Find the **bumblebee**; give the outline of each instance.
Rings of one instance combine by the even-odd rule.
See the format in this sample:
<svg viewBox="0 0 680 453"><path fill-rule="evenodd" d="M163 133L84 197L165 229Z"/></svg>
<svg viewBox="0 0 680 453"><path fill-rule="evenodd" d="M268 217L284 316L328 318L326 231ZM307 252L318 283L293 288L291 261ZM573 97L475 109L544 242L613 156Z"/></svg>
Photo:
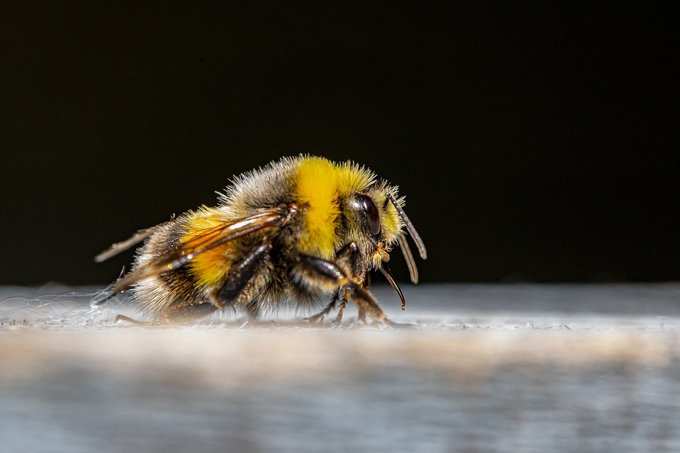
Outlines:
<svg viewBox="0 0 680 453"><path fill-rule="evenodd" d="M93 302L97 305L128 289L143 311L158 321L169 322L199 319L228 306L243 310L253 320L261 313L289 300L307 309L327 296L331 301L318 313L305 319L318 323L337 308L336 322L341 322L346 305L352 301L358 308L358 320L367 323L367 316L379 323L392 323L369 290L369 272L379 269L398 294L404 310L405 300L402 291L385 267L394 246L398 245L403 253L413 283L418 283L418 271L405 235L409 235L414 242L422 259L427 257L426 247L404 211L404 199L398 195L397 188L379 179L371 170L351 162L335 163L323 157L302 156L285 158L234 178L220 197L216 207L200 207L156 226L139 231L130 239L113 245L94 259L99 263L143 242L136 255L132 270L112 284L104 296Z"/></svg>

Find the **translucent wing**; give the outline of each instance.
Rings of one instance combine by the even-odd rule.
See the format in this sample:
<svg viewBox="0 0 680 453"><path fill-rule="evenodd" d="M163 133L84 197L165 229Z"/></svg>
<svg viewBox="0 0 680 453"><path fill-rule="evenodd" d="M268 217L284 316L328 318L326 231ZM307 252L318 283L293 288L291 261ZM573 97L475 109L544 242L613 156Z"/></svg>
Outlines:
<svg viewBox="0 0 680 453"><path fill-rule="evenodd" d="M217 225L204 231L181 244L179 248L155 259L138 268L124 276L115 283L110 290L110 297L128 288L135 283L147 278L180 268L190 262L197 256L235 239L269 228L276 228L285 224L288 220L292 211L289 207L279 207L260 211L253 215L235 221Z"/></svg>
<svg viewBox="0 0 680 453"><path fill-rule="evenodd" d="M126 240L112 244L109 248L99 254L95 258L95 262L100 263L105 261L131 248L149 237L160 227L166 224L167 222L155 226L138 230L133 236Z"/></svg>

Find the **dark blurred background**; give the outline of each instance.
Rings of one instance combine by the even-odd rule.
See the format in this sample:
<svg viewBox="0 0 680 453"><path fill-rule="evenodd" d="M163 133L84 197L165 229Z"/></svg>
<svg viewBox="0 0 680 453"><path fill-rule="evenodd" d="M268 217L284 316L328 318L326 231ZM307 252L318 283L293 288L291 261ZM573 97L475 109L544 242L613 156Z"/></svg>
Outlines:
<svg viewBox="0 0 680 453"><path fill-rule="evenodd" d="M408 211L430 247L431 259L422 266L423 281L660 281L680 279L680 246L678 214L678 30L672 14L647 4L585 10L574 7L450 4L447 9L417 6L401 9L393 6L331 7L258 2L238 6L226 1L220 7L112 5L47 2L37 5L5 5L0 21L1 89L0 115L2 178L0 284L38 284L50 281L77 284L110 282L130 256L97 266L91 258L109 243L199 204L211 204L231 176L282 156L305 152L364 163L401 187L408 198ZM395 260L394 269L402 279L406 272L400 260Z"/></svg>

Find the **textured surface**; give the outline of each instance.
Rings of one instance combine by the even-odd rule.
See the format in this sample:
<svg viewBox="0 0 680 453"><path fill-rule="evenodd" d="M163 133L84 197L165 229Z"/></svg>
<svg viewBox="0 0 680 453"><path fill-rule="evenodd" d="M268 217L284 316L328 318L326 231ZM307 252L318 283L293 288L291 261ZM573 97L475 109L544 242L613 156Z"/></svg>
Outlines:
<svg viewBox="0 0 680 453"><path fill-rule="evenodd" d="M397 301L385 288L376 291L388 312L409 326L398 329L357 328L350 321L341 328L310 327L289 320L293 314L283 310L273 322L244 328L229 314L191 326L143 328L111 322L116 313L136 314L122 301L95 312L88 308L90 289L45 288L38 290L7 288L0 290L0 437L9 451L258 451L276 448L286 451L350 450L393 451L677 451L680 447L680 431L675 420L680 407L680 366L680 285L624 286L480 286L405 287L410 309L399 314Z"/></svg>

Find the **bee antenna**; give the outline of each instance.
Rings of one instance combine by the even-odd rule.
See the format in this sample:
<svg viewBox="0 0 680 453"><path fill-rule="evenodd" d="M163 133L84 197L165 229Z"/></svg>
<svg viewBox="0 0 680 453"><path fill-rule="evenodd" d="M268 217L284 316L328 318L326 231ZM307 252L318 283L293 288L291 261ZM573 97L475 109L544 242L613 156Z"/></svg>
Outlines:
<svg viewBox="0 0 680 453"><path fill-rule="evenodd" d="M408 232L415 244L418 250L420 256L423 260L427 259L427 251L424 243L417 231L404 210L395 199L392 194L388 194L387 196L396 209L399 216L405 225Z"/></svg>
<svg viewBox="0 0 680 453"><path fill-rule="evenodd" d="M416 263L410 248L408 242L403 234L399 234L398 239L398 243L408 267L410 277L412 284L418 284L419 278L418 270L416 264Z"/></svg>
<svg viewBox="0 0 680 453"><path fill-rule="evenodd" d="M406 300L404 295L401 289L394 278L391 275L383 266L380 266L379 269L387 281L390 285L397 293L400 299L401 303L401 310L404 311L406 307Z"/></svg>

